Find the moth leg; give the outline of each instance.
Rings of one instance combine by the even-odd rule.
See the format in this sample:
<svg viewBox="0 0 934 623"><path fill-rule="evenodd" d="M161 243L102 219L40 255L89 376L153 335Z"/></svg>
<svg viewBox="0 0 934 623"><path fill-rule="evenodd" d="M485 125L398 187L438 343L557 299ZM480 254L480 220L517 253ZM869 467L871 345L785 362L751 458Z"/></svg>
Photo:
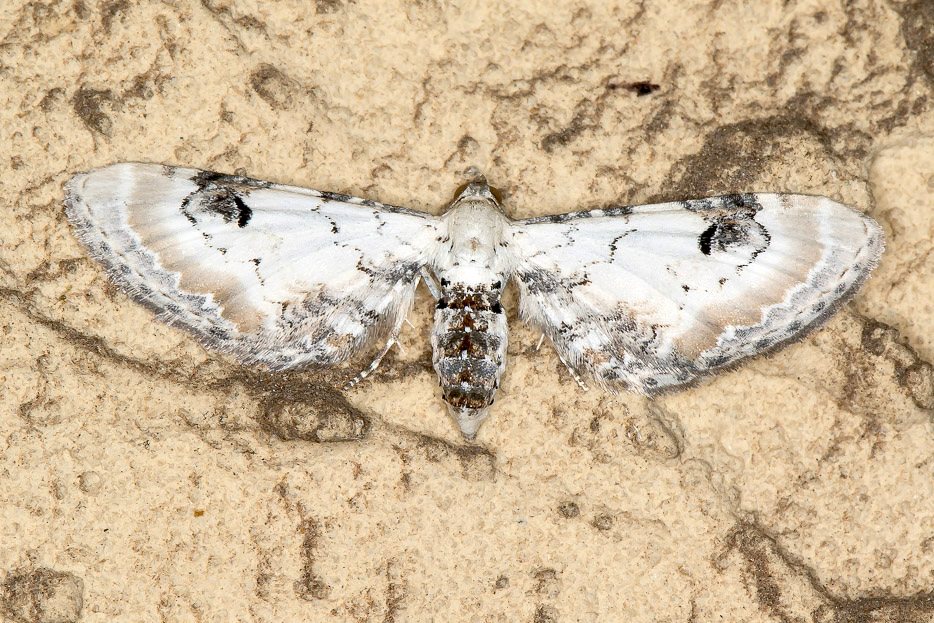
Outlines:
<svg viewBox="0 0 934 623"><path fill-rule="evenodd" d="M442 295L441 289L435 281L434 278L425 266L421 266L420 273L422 278L432 295L436 301L440 299Z"/></svg>
<svg viewBox="0 0 934 623"><path fill-rule="evenodd" d="M572 367L567 363L563 357L559 354L558 356L561 361L566 367L569 373L572 377L577 383L583 391L588 391L589 389L582 379Z"/></svg>
<svg viewBox="0 0 934 623"><path fill-rule="evenodd" d="M370 365L342 387L343 390L348 390L363 380L377 368L383 358L388 352L391 347L398 344L397 339L401 331L402 326L406 319L404 315L400 320L398 320L389 335L386 343Z"/></svg>

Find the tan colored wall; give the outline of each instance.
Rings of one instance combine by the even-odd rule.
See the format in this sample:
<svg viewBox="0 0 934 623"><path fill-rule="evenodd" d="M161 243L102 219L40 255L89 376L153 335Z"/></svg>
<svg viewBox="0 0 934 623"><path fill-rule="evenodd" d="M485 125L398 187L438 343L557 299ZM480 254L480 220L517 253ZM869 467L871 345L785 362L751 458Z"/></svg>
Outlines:
<svg viewBox="0 0 934 623"><path fill-rule="evenodd" d="M28 2L8 0L0 18L0 526L0 611L32 621L81 617L85 621L740 621L931 620L934 583L934 370L934 112L934 11L930 2L719 1L513 3L375 0L298 2ZM889 242L881 265L864 289L827 327L769 359L754 361L693 390L655 400L580 391L551 350L511 314L510 362L496 405L475 446L464 446L439 397L428 346L429 295L421 290L401 343L373 377L342 397L338 389L351 370L270 375L204 351L188 335L160 324L113 287L72 236L61 207L63 182L77 172L125 159L186 165L336 191L438 213L472 166L505 191L507 210L518 217L738 191L789 191L828 195L869 213L883 225ZM315 417L367 421L364 438L343 444L284 439L284 419L306 424Z"/></svg>

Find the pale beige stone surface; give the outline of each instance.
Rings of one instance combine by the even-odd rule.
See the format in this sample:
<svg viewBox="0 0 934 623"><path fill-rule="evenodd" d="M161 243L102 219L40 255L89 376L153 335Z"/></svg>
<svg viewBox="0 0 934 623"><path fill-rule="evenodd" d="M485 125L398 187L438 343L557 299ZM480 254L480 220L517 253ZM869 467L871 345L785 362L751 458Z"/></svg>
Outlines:
<svg viewBox="0 0 934 623"><path fill-rule="evenodd" d="M0 615L15 620L152 621L928 621L934 619L934 368L934 112L934 5L924 0L619 2L470 2L369 0L152 2L7 0L0 17L0 445ZM769 359L757 360L696 389L655 400L581 391L547 347L511 313L510 363L492 415L474 447L463 445L440 400L427 346L430 300L421 292L402 343L373 378L343 396L338 389L350 370L269 375L204 351L187 335L162 325L110 285L72 236L61 207L62 185L75 172L125 159L187 165L332 190L438 213L472 166L504 190L514 217L736 191L789 191L825 194L867 211L885 227L889 247L875 276L827 327ZM357 431L358 441L327 442Z"/></svg>

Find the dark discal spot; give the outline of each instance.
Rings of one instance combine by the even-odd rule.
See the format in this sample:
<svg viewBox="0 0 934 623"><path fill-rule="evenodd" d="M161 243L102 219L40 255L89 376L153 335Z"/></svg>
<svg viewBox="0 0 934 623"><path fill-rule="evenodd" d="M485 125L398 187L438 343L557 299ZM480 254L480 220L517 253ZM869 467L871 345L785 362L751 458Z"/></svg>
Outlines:
<svg viewBox="0 0 934 623"><path fill-rule="evenodd" d="M495 302L491 308L491 311L496 314L501 314L503 313L503 309L499 301Z"/></svg>
<svg viewBox="0 0 934 623"><path fill-rule="evenodd" d="M703 254L708 256L715 252L727 252L739 247L752 246L750 261L769 246L770 239L768 233L760 224L751 219L717 218L700 235L698 239L698 247Z"/></svg>
<svg viewBox="0 0 934 623"><path fill-rule="evenodd" d="M220 216L225 223L235 222L240 229L246 227L252 217L252 211L238 194L231 190L221 187L220 188L200 190L190 195L183 201L181 209L191 223L197 224L198 220L197 215L203 212Z"/></svg>
<svg viewBox="0 0 934 623"><path fill-rule="evenodd" d="M182 201L180 208L185 217L194 225L198 225L200 214L220 216L226 224L235 222L239 228L245 228L249 223L253 214L252 210L245 201L252 189L267 188L272 184L268 182L236 175L230 175L207 171L200 171L189 179L199 187ZM176 172L170 169L172 176Z"/></svg>
<svg viewBox="0 0 934 623"><path fill-rule="evenodd" d="M704 255L710 255L711 251L711 245L713 238L717 231L718 225L715 223L708 227L699 237L699 248Z"/></svg>

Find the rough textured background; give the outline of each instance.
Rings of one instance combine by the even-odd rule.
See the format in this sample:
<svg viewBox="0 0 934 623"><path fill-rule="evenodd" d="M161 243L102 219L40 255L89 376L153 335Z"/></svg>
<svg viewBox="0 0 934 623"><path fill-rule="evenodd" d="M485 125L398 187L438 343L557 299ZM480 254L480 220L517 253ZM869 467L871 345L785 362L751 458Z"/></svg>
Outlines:
<svg viewBox="0 0 934 623"><path fill-rule="evenodd" d="M306 2L78 0L46 3L8 0L0 14L0 342L0 614L15 621L764 621L934 621L934 331L934 103L934 5L929 0L617 2L447 2L443 0L321 0ZM504 191L514 217L737 191L789 191L825 194L871 213L887 230L888 252L864 291L823 330L767 360L758 360L697 389L656 400L580 391L550 350L512 316L511 360L494 412L474 446L463 446L437 392L428 347L429 296L421 292L402 343L372 379L344 395L337 389L352 371L268 375L207 352L118 293L74 240L63 215L61 186L73 173L124 159L193 166L325 189L438 212L473 165Z"/></svg>

